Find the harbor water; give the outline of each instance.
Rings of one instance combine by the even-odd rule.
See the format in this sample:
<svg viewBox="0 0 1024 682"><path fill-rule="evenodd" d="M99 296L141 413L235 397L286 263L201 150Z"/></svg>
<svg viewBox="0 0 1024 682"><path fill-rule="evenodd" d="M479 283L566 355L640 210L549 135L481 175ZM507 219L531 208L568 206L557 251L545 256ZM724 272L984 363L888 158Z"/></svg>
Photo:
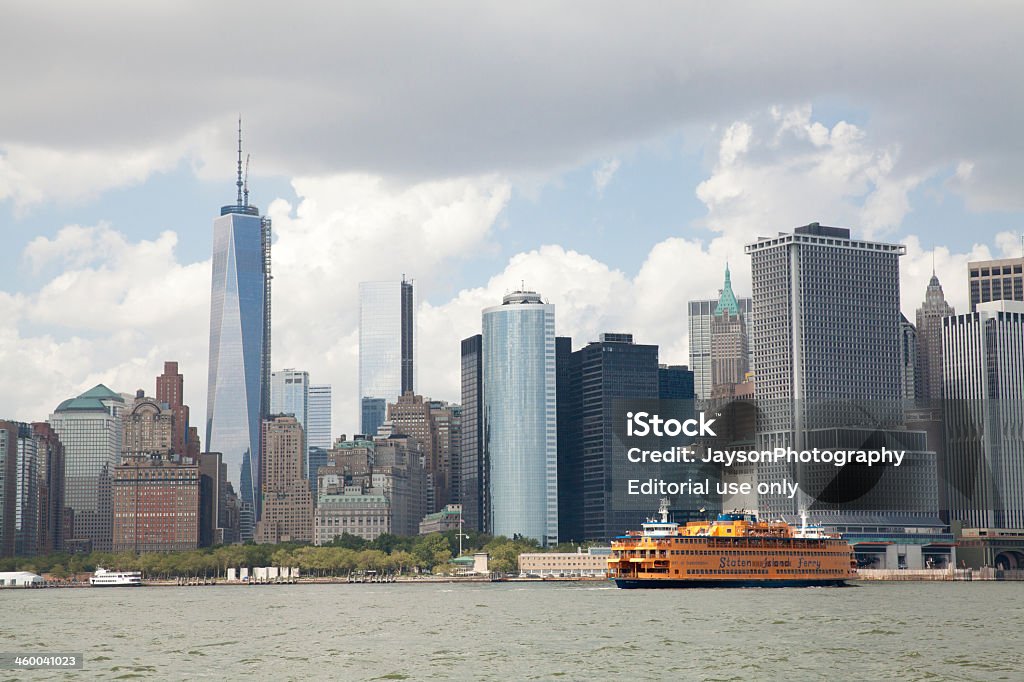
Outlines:
<svg viewBox="0 0 1024 682"><path fill-rule="evenodd" d="M845 588L762 589L619 590L606 583L353 584L10 590L0 591L0 652L25 654L84 653L83 671L0 671L0 679L218 679L242 678L286 680L323 679L589 680L594 679L723 680L780 679L1021 679L1024 663L1021 630L1024 619L1024 583L895 583L873 582Z"/></svg>

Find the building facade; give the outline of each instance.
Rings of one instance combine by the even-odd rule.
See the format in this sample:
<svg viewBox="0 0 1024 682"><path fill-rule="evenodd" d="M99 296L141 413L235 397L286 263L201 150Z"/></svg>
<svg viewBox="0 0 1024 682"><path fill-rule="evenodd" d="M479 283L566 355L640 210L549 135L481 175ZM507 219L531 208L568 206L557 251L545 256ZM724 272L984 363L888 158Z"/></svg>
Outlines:
<svg viewBox="0 0 1024 682"><path fill-rule="evenodd" d="M1002 300L1024 301L1024 257L1004 259L968 262L968 282L972 313L979 303Z"/></svg>
<svg viewBox="0 0 1024 682"><path fill-rule="evenodd" d="M221 207L221 216L214 220L213 242L208 391L205 444L207 450L221 452L232 484L242 503L242 540L251 539L254 523L259 513L259 463L261 419L269 410L271 300L270 296L271 226L269 218L261 217L258 208L248 203L248 190L243 188L241 164L241 139L239 135L238 192L236 203Z"/></svg>
<svg viewBox="0 0 1024 682"><path fill-rule="evenodd" d="M555 306L544 302L535 291L517 291L504 296L502 305L483 309L482 368L484 430L484 447L489 466L491 532L496 535L529 537L548 545L557 543L558 529L556 362L555 353Z"/></svg>
<svg viewBox="0 0 1024 682"><path fill-rule="evenodd" d="M102 385L98 385L79 396L62 402L50 416L49 422L63 446L65 469L65 504L71 511L72 535L65 534L65 543L75 539L77 548L89 546L96 551L110 551L112 544L112 487L114 468L120 461L123 434L122 419L125 406L123 397Z"/></svg>
<svg viewBox="0 0 1024 682"><path fill-rule="evenodd" d="M186 453L175 451L173 445L177 431L174 413L169 409L165 409L166 404L145 396L141 388L136 394L134 402L126 407L123 417L122 453L151 454L169 455L173 452L180 455Z"/></svg>
<svg viewBox="0 0 1024 682"><path fill-rule="evenodd" d="M974 528L1024 528L1024 303L1016 301L979 302L973 312L943 319L943 352L946 446L943 507L951 522Z"/></svg>
<svg viewBox="0 0 1024 682"><path fill-rule="evenodd" d="M40 445L39 440L30 424L18 423L16 514L16 531L15 553L20 556L30 556L38 553L39 532L38 528L39 516L39 469Z"/></svg>
<svg viewBox="0 0 1024 682"><path fill-rule="evenodd" d="M332 386L325 384L309 385L308 406L308 423L305 429L306 433L307 447L316 447L325 450L329 449L332 444ZM315 475L315 470L311 470L311 475Z"/></svg>
<svg viewBox="0 0 1024 682"><path fill-rule="evenodd" d="M415 391L416 376L415 355L416 342L415 329L415 300L413 283L404 279L399 282L362 282L359 286L360 319L359 336L359 403L361 407L361 432L367 435L374 435L380 423L364 422L363 400L367 398L392 402L408 391Z"/></svg>
<svg viewBox="0 0 1024 682"><path fill-rule="evenodd" d="M304 441L303 450L305 459L304 470L309 477L310 473L308 436L309 408L309 376L308 372L291 368L271 373L270 415L290 415L294 416L302 428Z"/></svg>

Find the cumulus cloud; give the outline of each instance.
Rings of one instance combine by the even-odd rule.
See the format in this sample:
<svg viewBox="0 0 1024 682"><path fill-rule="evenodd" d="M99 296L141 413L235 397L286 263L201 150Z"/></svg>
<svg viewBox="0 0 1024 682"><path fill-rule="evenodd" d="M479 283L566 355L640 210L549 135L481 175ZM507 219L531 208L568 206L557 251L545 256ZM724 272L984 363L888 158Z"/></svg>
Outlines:
<svg viewBox="0 0 1024 682"><path fill-rule="evenodd" d="M899 225L910 208L908 194L927 176L907 171L898 165L901 150L895 145L880 145L869 140L865 130L842 120L829 128L813 118L811 105L783 110L774 106L767 114L731 124L722 135L711 176L697 186L697 196L707 207L706 225L716 231L744 235L746 239L820 219L823 224L854 225L868 238L883 235Z"/></svg>

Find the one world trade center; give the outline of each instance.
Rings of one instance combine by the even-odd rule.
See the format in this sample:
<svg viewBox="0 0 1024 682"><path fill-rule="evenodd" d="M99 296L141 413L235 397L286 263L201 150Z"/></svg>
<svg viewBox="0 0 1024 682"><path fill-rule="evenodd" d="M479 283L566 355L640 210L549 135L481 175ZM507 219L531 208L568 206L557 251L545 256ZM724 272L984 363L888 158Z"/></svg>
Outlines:
<svg viewBox="0 0 1024 682"><path fill-rule="evenodd" d="M259 471L261 420L269 408L271 275L270 270L271 223L248 200L247 177L243 178L241 125L239 121L237 196L236 204L223 206L214 221L206 440L206 451L221 453L230 482L239 498L239 541L251 540L261 507Z"/></svg>

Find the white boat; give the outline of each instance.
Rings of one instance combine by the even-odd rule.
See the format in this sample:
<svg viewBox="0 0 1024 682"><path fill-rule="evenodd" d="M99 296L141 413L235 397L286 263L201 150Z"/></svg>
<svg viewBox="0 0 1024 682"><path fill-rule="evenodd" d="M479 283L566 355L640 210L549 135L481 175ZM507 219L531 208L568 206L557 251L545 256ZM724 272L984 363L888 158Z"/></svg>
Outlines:
<svg viewBox="0 0 1024 682"><path fill-rule="evenodd" d="M141 586L141 573L128 571L112 571L102 568L98 568L90 579L90 585L95 587L114 586Z"/></svg>

